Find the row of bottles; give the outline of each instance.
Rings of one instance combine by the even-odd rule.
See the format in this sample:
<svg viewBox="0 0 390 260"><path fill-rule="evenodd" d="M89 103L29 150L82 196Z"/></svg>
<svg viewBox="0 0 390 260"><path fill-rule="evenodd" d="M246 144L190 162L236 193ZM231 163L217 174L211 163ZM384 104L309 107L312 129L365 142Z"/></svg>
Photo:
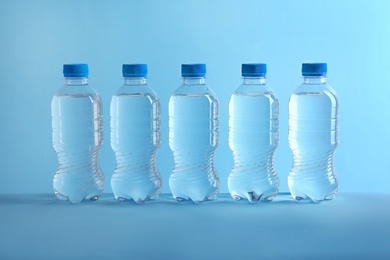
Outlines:
<svg viewBox="0 0 390 260"><path fill-rule="evenodd" d="M339 115L337 94L326 82L327 63L303 63L302 68L303 83L292 93L289 102L289 125L288 142L293 154L293 166L288 177L288 183L291 194L296 200L309 199L314 202L335 198L338 188L338 182L333 163L333 156L338 143ZM278 193L279 180L274 167L274 154L279 142L279 102L275 94L266 84L266 64L242 64L243 84L234 91L229 102L229 146L233 154L234 164L228 179L229 192L234 200L246 199L250 202L273 199ZM169 179L169 185L173 196L177 201L190 200L196 203L217 198L219 190L219 179L214 163L214 154L219 142L219 104L216 96L205 82L206 64L183 64L181 69L183 83L171 96L169 102L169 144L174 156L174 167ZM53 145L58 155L59 165L53 181L54 191L59 199L77 203L85 199L96 200L103 193L104 177L100 168L98 155L102 142L102 117L100 96L88 84L88 64L64 64L65 85L53 96L52 105ZM162 183L156 164L156 154L160 144L160 104L157 95L147 84L147 66L143 64L124 64L122 71L125 84L114 93L110 107L111 146L115 154L116 166L111 182L112 191L119 201L133 200L137 203L158 198Z"/></svg>

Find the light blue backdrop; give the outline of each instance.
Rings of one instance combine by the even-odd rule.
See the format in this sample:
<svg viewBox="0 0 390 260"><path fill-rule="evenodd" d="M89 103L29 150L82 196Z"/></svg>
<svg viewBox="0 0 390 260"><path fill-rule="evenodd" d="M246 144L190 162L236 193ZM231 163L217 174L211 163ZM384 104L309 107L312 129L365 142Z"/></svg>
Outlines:
<svg viewBox="0 0 390 260"><path fill-rule="evenodd" d="M109 144L109 104L112 93L122 84L121 67L122 63L147 63L149 67L149 84L159 95L162 107L162 141L158 156L158 165L164 181L163 192L169 192L168 179L174 161L168 145L167 111L169 95L181 84L180 67L181 63L207 63L207 83L216 93L220 102L220 143L216 156L216 164L221 180L221 192L227 192L227 177L232 166L232 157L227 142L228 102L230 94L241 82L240 65L246 62L264 62L268 64L268 83L274 90L280 101L280 144L275 157L276 169L281 181L280 191L287 191L287 176L292 163L292 157L287 141L287 107L289 95L301 83L300 68L302 62L328 62L328 82L339 93L341 114L341 142L336 154L335 163L340 179L340 191L390 192L390 84L387 79L390 74L390 1L341 1L333 0L323 1L305 0L297 1L201 0L193 1L175 0L153 1L81 1L77 0L57 1L32 1L0 0L0 193L52 192L52 179L57 166L57 159L51 143L51 125L50 104L52 96L63 83L62 68L63 63L88 63L90 67L90 83L102 96L104 107L104 146L101 151L101 165L106 177L106 192L112 192L109 183L114 167L114 157Z"/></svg>

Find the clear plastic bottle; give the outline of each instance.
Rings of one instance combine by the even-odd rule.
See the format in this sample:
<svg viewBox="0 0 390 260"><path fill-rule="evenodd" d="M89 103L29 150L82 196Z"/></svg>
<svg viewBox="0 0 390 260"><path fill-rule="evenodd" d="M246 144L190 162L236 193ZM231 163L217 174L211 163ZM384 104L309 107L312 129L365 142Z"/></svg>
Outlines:
<svg viewBox="0 0 390 260"><path fill-rule="evenodd" d="M183 83L171 96L169 102L169 143L174 155L174 168L169 180L170 189L174 198L179 201L191 199L195 203L199 203L205 200L212 200L217 197L219 190L219 179L214 164L214 154L218 144L218 116L219 110L217 98L210 88L205 84L206 64L183 64L181 68Z"/></svg>
<svg viewBox="0 0 390 260"><path fill-rule="evenodd" d="M53 145L58 155L59 165L53 181L54 192L59 199L64 200L68 200L72 203L78 203L84 199L97 200L102 193L104 188L104 178L99 165L98 156L100 148L102 144L102 106L100 97L93 88L88 85L88 64L66 64L62 67L65 79L65 84L54 96L52 100L51 107L52 115Z"/></svg>
<svg viewBox="0 0 390 260"><path fill-rule="evenodd" d="M229 146L233 153L234 164L231 172L228 178L228 188L233 199L238 200L245 198L251 203L255 203L264 200L271 200L277 195L279 184L279 180L274 168L274 154L279 142L279 101L271 89L267 86L265 81L266 71L266 64L242 64L242 69L243 83L231 96L229 104Z"/></svg>
<svg viewBox="0 0 390 260"><path fill-rule="evenodd" d="M124 64L122 70L124 81L124 85L113 95L110 108L111 123L111 145L116 157L116 168L111 180L111 187L116 198L121 201L128 200L133 200L137 203L141 203L147 200L158 198L161 190L161 180L160 175L156 166L156 156L157 150L160 144L160 105L158 97L155 93L147 84L147 64Z"/></svg>
<svg viewBox="0 0 390 260"><path fill-rule="evenodd" d="M314 202L318 202L334 198L338 189L338 180L334 168L333 159L335 151L339 141L339 115L338 98L336 92L326 83L327 63L303 63L302 67L303 83L292 94L289 101L289 128L288 141L293 154L293 166L288 177L288 183L291 194L295 200L309 199Z"/></svg>

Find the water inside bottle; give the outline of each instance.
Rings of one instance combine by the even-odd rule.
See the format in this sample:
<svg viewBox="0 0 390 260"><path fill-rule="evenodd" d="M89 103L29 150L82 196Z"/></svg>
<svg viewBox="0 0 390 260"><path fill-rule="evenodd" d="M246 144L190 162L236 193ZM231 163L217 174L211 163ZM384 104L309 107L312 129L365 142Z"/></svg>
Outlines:
<svg viewBox="0 0 390 260"><path fill-rule="evenodd" d="M120 94L112 96L111 109L111 146L115 153L117 166L111 180L111 184L115 197L119 200L133 200L138 203L157 198L161 189L161 179L156 164L156 159L157 149L160 144L160 118L159 120L160 108L159 102L156 96L147 93L136 93L132 94Z"/></svg>
<svg viewBox="0 0 390 260"><path fill-rule="evenodd" d="M181 95L177 94L172 96L169 103L169 123L170 127L169 136L169 143L174 155L174 168L169 180L171 191L176 200L186 200L190 199L196 203L216 198L219 191L219 181L214 164L214 153L218 144L218 103L215 97L209 94L185 94Z"/></svg>
<svg viewBox="0 0 390 260"><path fill-rule="evenodd" d="M53 145L58 155L59 165L53 183L56 196L63 200L68 200L73 203L77 203L84 199L90 199L95 200L102 194L104 187L104 179L98 161L98 155L102 142L101 100L98 95L82 94L75 94L71 95L54 95L52 102L52 111Z"/></svg>

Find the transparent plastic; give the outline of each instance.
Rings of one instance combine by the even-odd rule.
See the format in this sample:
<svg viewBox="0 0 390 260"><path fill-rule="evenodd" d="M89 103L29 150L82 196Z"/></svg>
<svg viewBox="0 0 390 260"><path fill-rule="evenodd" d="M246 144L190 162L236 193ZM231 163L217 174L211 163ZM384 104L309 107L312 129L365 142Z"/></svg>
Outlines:
<svg viewBox="0 0 390 260"><path fill-rule="evenodd" d="M72 203L78 203L84 199L97 200L102 193L104 188L104 177L99 165L98 157L102 142L102 110L101 99L94 89L88 85L88 78L65 78L65 84L54 96L51 103L52 119L52 130L53 146L57 153L59 164L58 168L54 177L53 184L54 191L57 197L62 200L68 200Z"/></svg>
<svg viewBox="0 0 390 260"><path fill-rule="evenodd" d="M114 94L111 101L110 112L111 119L110 123L111 127L111 145L116 157L116 168L111 179L111 187L116 198L121 201L129 200L133 200L137 203L141 203L149 200L158 198L160 193L162 184L160 175L156 166L156 156L160 143L160 105L158 97L152 89L147 85L147 81L145 77L135 78L125 78L125 84Z"/></svg>
<svg viewBox="0 0 390 260"><path fill-rule="evenodd" d="M206 86L204 77L185 77L182 84L171 96L169 102L169 144L174 156L174 169L170 176L169 181L170 188L173 196L177 201L187 200L191 200L195 203L199 203L206 200L213 200L218 196L219 188L219 180L217 172L214 165L214 154L217 147L219 138L218 133L218 115L219 111L218 102L216 97L212 90Z"/></svg>
<svg viewBox="0 0 390 260"><path fill-rule="evenodd" d="M309 199L314 202L318 202L325 200L333 199L338 191L338 181L333 162L334 154L339 142L339 101L336 93L326 82L326 78L322 76L309 76L303 77L303 84L298 87L291 96L289 102L289 126L288 141L293 154L293 166L288 177L288 183L291 194L296 200Z"/></svg>
<svg viewBox="0 0 390 260"><path fill-rule="evenodd" d="M229 104L229 146L233 153L234 164L231 172L228 178L228 187L231 195L235 200L246 199L251 203L255 203L264 200L268 201L273 199L277 195L279 184L279 180L274 167L274 154L279 142L279 102L272 90L266 85L264 77L244 77L244 82L231 96Z"/></svg>

